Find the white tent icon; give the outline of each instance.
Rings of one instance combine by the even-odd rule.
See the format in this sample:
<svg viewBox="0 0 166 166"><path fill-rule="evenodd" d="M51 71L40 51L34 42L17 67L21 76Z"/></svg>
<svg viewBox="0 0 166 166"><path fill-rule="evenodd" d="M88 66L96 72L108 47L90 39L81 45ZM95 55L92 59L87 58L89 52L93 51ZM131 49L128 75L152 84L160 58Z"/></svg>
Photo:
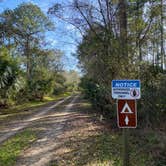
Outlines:
<svg viewBox="0 0 166 166"><path fill-rule="evenodd" d="M126 102L121 112L122 113L128 114L132 114L133 113L127 102Z"/></svg>

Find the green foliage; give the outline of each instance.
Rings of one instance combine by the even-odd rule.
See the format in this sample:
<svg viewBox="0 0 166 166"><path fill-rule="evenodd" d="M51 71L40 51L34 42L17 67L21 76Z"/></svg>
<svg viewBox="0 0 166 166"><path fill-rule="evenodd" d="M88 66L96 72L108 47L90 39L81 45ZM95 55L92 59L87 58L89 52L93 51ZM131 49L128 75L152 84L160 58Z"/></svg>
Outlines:
<svg viewBox="0 0 166 166"><path fill-rule="evenodd" d="M71 71L66 71L62 73L65 79L65 86L66 86L68 91L77 91L78 89L78 85L80 81L80 77L78 73L79 72L77 72L73 70L69 70Z"/></svg>
<svg viewBox="0 0 166 166"><path fill-rule="evenodd" d="M80 86L81 86L84 93L85 93L86 97L90 99L95 107L100 111L101 111L102 114L109 115L110 119L113 116L112 112L115 108L115 106L113 100L111 98L111 92L110 87L108 87L102 86L94 82L93 80L86 77L84 77L81 79Z"/></svg>
<svg viewBox="0 0 166 166"><path fill-rule="evenodd" d="M57 74L53 77L55 78L54 87L53 94L56 95L63 93L66 91L67 91L67 86L65 84L66 80L62 73L61 74Z"/></svg>
<svg viewBox="0 0 166 166"><path fill-rule="evenodd" d="M33 71L33 76L31 80L29 81L28 86L29 89L30 99L36 99L43 100L44 95L48 94L53 91L53 82L54 80L52 76L49 72L49 71L44 68L41 67L40 69L35 69L37 70Z"/></svg>
<svg viewBox="0 0 166 166"><path fill-rule="evenodd" d="M30 3L23 3L14 9L10 10L6 10L0 14L0 41L4 46L2 54L9 54L7 60L2 59L1 66L1 77L0 82L1 92L1 96L3 103L8 102L22 103L31 100L43 100L44 95L51 95L54 91L58 91L58 94L65 91L64 79L61 73L62 65L61 61L62 53L60 50L47 49L42 47L41 43L44 43L45 38L44 37L45 32L49 31L54 29L54 25L46 15L42 11L37 5ZM20 60L19 63L17 62L18 56Z"/></svg>
<svg viewBox="0 0 166 166"><path fill-rule="evenodd" d="M10 57L6 48L2 47L0 50L0 77L1 75L0 82L0 86L1 90L3 88L7 88L11 86L15 80L18 74L18 68L16 60L12 59L12 57Z"/></svg>
<svg viewBox="0 0 166 166"><path fill-rule="evenodd" d="M26 130L22 132L13 137L2 144L0 148L0 165L3 166L10 166L16 163L16 160L22 150L30 145L36 138L36 137L35 133L30 130Z"/></svg>
<svg viewBox="0 0 166 166"><path fill-rule="evenodd" d="M0 50L0 101L1 105L6 105L7 103L7 99L13 98L14 97L16 92L19 91L21 83L21 78L19 77L20 71L18 64L16 59L12 58L9 54L6 48L5 47L1 47Z"/></svg>
<svg viewBox="0 0 166 166"><path fill-rule="evenodd" d="M3 24L7 26L8 30L7 28L6 32L11 32L16 35L17 35L21 38L26 38L28 34L29 35L35 35L39 33L45 32L47 30L51 30L53 27L53 25L48 18L49 17L46 17L39 7L31 3L22 3L22 4L13 10L5 10L1 15L1 16L3 19ZM11 27L8 27L9 26Z"/></svg>
<svg viewBox="0 0 166 166"><path fill-rule="evenodd" d="M140 104L142 105L139 107L142 113L141 115L146 117L145 119L144 117L144 122L146 122L147 126L152 127L152 125L156 125L160 122L164 120L163 117L164 115L165 117L166 109L166 105L165 100L166 102L166 95L165 97L166 91L166 90L164 86L166 82L166 80L165 73L158 67L157 66L155 67L151 65L146 64L142 67L141 76L140 74L141 80L141 84L142 94Z"/></svg>

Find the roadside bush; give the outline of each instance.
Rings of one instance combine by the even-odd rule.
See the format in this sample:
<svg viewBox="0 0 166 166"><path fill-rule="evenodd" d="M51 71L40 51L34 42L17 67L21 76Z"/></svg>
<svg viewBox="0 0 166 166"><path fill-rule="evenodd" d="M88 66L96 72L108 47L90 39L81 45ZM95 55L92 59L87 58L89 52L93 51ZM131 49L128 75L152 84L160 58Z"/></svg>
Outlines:
<svg viewBox="0 0 166 166"><path fill-rule="evenodd" d="M21 77L19 77L20 69L19 71L19 66L16 59L12 58L9 54L7 49L2 47L1 49L0 47L0 106L4 106L9 104L12 103L15 96L19 90L20 89L20 85Z"/></svg>
<svg viewBox="0 0 166 166"><path fill-rule="evenodd" d="M161 68L148 65L146 65L145 67L144 65L144 70L142 70L141 75L141 99L139 103L140 117L142 120L142 122L146 123L146 126L149 127L153 127L153 126L158 124L162 121L163 121L164 114L166 113L166 87L165 89L166 81L165 72L161 70Z"/></svg>
<svg viewBox="0 0 166 166"><path fill-rule="evenodd" d="M26 85L28 85L27 90L29 100L43 100L44 95L46 95L50 93L52 93L53 89L54 85L53 87L54 80L50 72L49 74L48 72L45 68L41 68L39 69L35 69L33 72L33 74L31 80L28 80L28 84Z"/></svg>
<svg viewBox="0 0 166 166"><path fill-rule="evenodd" d="M85 93L85 97L90 99L93 104L94 107L104 115L109 115L109 117L112 117L113 113L111 112L114 111L114 102L111 97L111 88L102 86L96 83L91 79L85 77L81 79L80 87L82 88L83 93Z"/></svg>
<svg viewBox="0 0 166 166"><path fill-rule="evenodd" d="M55 76L54 87L53 94L56 95L63 93L67 90L67 86L65 84L66 80L63 75L57 74Z"/></svg>

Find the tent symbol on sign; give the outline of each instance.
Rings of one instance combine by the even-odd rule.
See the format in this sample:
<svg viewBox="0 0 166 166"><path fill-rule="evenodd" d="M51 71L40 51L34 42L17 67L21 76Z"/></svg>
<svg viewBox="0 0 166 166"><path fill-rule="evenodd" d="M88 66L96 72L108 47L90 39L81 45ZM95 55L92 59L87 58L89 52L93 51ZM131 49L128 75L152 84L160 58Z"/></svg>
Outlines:
<svg viewBox="0 0 166 166"><path fill-rule="evenodd" d="M126 102L121 112L122 114L132 114L133 113L127 102ZM125 120L126 125L130 124L129 123L129 119L127 115L126 115Z"/></svg>
<svg viewBox="0 0 166 166"><path fill-rule="evenodd" d="M128 114L132 114L133 113L127 102L126 102L121 112L122 113Z"/></svg>

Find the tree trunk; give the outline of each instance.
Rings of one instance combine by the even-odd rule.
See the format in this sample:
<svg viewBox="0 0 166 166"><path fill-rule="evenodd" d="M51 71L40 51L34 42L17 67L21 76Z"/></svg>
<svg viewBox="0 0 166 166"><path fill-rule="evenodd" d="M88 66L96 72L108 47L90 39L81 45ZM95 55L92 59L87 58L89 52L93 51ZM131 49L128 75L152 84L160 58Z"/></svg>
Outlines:
<svg viewBox="0 0 166 166"><path fill-rule="evenodd" d="M122 55L121 56L126 58L128 57L127 42L127 14L126 7L127 9L127 4L126 0L119 0L119 13L120 29L120 35L121 53Z"/></svg>
<svg viewBox="0 0 166 166"><path fill-rule="evenodd" d="M161 23L160 27L161 35L161 68L164 69L164 61L165 57L164 52L164 27L163 20L164 22L163 11L163 0L161 0L161 5L160 3L161 7Z"/></svg>
<svg viewBox="0 0 166 166"><path fill-rule="evenodd" d="M26 65L27 79L29 82L31 79L31 60L29 52L29 37L27 37L25 45L25 48L24 53L26 57Z"/></svg>
<svg viewBox="0 0 166 166"><path fill-rule="evenodd" d="M125 79L129 78L130 77L129 73L130 68L128 54L128 46L127 42L128 44L127 37L127 4L126 0L119 0L119 16L120 32L120 47L119 45L120 51L119 50L120 54L120 59L122 66L120 67L122 71L124 70L124 72L123 72L119 72L123 75L119 76ZM123 74L124 73L126 74Z"/></svg>
<svg viewBox="0 0 166 166"><path fill-rule="evenodd" d="M136 39L136 45L138 49L138 54L140 63L142 60L142 47L140 41L140 35L138 35L136 34L137 38ZM136 4L136 20L139 20L140 18L140 1L137 1ZM136 26L137 30L136 28L136 33L140 33L139 32L139 28L137 27Z"/></svg>

